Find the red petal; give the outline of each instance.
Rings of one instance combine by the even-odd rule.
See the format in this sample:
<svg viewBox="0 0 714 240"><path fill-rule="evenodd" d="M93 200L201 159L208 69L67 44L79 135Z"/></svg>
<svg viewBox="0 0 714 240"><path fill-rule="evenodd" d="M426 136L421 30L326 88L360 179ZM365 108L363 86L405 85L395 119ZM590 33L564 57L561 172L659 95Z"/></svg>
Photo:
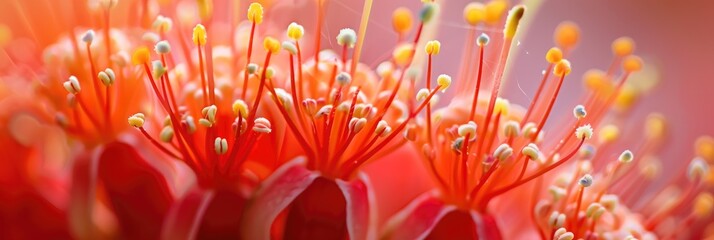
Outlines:
<svg viewBox="0 0 714 240"><path fill-rule="evenodd" d="M99 180L102 182L110 203L118 220L123 238L132 239L155 239L159 237L164 217L173 201L173 197L169 190L166 180L162 174L151 166L138 154L134 148L126 144L116 142L107 144L99 160L98 172Z"/></svg>
<svg viewBox="0 0 714 240"><path fill-rule="evenodd" d="M375 239L376 237L375 227L376 221L376 209L369 206L374 206L374 195L371 190L371 185L366 174L360 174L358 180L347 182L340 180L336 180L337 184L342 191L347 205L347 223L350 239Z"/></svg>
<svg viewBox="0 0 714 240"><path fill-rule="evenodd" d="M200 223L200 219L202 219L210 202L214 196L214 191L207 191L195 190L188 193L180 200L172 206L168 214L162 230L162 239L195 239L196 234Z"/></svg>
<svg viewBox="0 0 714 240"><path fill-rule="evenodd" d="M94 207L96 195L96 158L92 158L88 156L81 156L76 159L72 171L72 181L69 205L69 212L72 229L78 238L85 239L97 238L97 232L92 219L92 211Z"/></svg>
<svg viewBox="0 0 714 240"><path fill-rule="evenodd" d="M405 209L401 211L390 220L387 230L387 238L392 239L419 239L423 238L435 227L439 220L449 212L453 210L453 207L446 206L441 200L437 198L431 193L426 193L417 198L408 205Z"/></svg>
<svg viewBox="0 0 714 240"><path fill-rule="evenodd" d="M304 168L305 159L299 158L285 164L264 181L261 187L246 206L244 214L244 221L242 224L243 237L246 239L270 239L270 233L272 224L280 213L304 191L319 175Z"/></svg>
<svg viewBox="0 0 714 240"><path fill-rule="evenodd" d="M208 205L204 215L200 221L200 226L197 237L199 239L240 239L240 230L241 218L246 201L245 197L237 191L234 191L225 189L215 190L215 195Z"/></svg>
<svg viewBox="0 0 714 240"><path fill-rule="evenodd" d="M388 229L387 238L392 239L502 239L500 232L493 217L480 214L474 211L465 211L458 209L454 206L445 204L432 193L427 193L414 200L413 202L391 220Z"/></svg>

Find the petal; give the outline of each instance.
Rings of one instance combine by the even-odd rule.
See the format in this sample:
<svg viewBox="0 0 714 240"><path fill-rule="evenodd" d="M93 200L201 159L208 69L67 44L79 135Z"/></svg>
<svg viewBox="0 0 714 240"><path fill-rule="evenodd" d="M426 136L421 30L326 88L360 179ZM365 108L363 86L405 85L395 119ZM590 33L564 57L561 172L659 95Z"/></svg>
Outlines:
<svg viewBox="0 0 714 240"><path fill-rule="evenodd" d="M371 190L371 185L366 174L360 174L358 179L350 182L343 181L338 179L336 182L343 194L346 201L347 213L346 220L350 239L376 239L376 225L376 209L369 206L375 206L374 194Z"/></svg>
<svg viewBox="0 0 714 240"><path fill-rule="evenodd" d="M319 177L293 201L285 211L286 215L284 224L275 223L277 228L284 226L284 231L278 237L285 239L347 239L349 233L347 225L347 204L342 191L334 181L323 177Z"/></svg>
<svg viewBox="0 0 714 240"><path fill-rule="evenodd" d="M319 175L304 168L305 158L298 158L285 164L264 181L262 186L258 189L253 197L246 206L244 214L242 226L243 236L246 239L270 239L270 233L272 224L280 213L304 191Z"/></svg>
<svg viewBox="0 0 714 240"><path fill-rule="evenodd" d="M247 198L238 191L226 189L217 189L213 198L208 204L203 217L199 220L200 226L197 235L197 239L240 239L240 230L241 218Z"/></svg>
<svg viewBox="0 0 714 240"><path fill-rule="evenodd" d="M103 184L109 203L117 217L123 238L134 239L157 239L160 234L162 224L169 207L174 200L163 175L158 171L150 166L137 152L133 147L124 143L115 142L107 144L99 159L98 172L98 178Z"/></svg>
<svg viewBox="0 0 714 240"><path fill-rule="evenodd" d="M198 230L200 222L204 215L209 204L215 195L213 191L192 190L181 199L174 204L169 211L162 229L162 239L194 239Z"/></svg>
<svg viewBox="0 0 714 240"><path fill-rule="evenodd" d="M389 221L386 233L386 239L422 239L430 232L445 215L453 210L454 206L448 206L439 199L435 197L433 193L426 193L417 198L404 209L396 215Z"/></svg>

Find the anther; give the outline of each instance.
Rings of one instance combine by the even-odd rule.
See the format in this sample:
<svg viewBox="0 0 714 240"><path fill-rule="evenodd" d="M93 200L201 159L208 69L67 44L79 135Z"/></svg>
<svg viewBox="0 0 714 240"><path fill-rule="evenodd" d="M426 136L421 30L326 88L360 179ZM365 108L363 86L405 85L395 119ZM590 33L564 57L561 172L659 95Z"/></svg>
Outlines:
<svg viewBox="0 0 714 240"><path fill-rule="evenodd" d="M279 41L271 37L266 37L263 43L265 50L270 52L273 54L277 54L280 49L281 45Z"/></svg>
<svg viewBox="0 0 714 240"><path fill-rule="evenodd" d="M435 40L430 40L432 41L428 41L425 45L425 50L426 54L431 55L438 55L440 51L440 47L441 45L439 41Z"/></svg>
<svg viewBox="0 0 714 240"><path fill-rule="evenodd" d="M64 86L65 90L72 94L77 94L81 91L81 87L79 82L77 78L74 76L70 76L67 81L66 80L63 84L63 88Z"/></svg>
<svg viewBox="0 0 714 240"><path fill-rule="evenodd" d="M630 55L634 52L635 46L635 41L628 37L621 37L613 41L612 46L612 50L614 55L620 57L624 57Z"/></svg>
<svg viewBox="0 0 714 240"><path fill-rule="evenodd" d="M331 105L326 105L322 107L317 112L315 115L315 118L318 118L329 115L332 110L333 106Z"/></svg>
<svg viewBox="0 0 714 240"><path fill-rule="evenodd" d="M173 23L171 19L170 18L159 15L155 20L152 25L152 28L156 31L160 33L165 33L170 31L172 27Z"/></svg>
<svg viewBox="0 0 714 240"><path fill-rule="evenodd" d="M596 203L591 203L588 207L586 211L586 217L594 219L598 219L606 210L600 203L594 202Z"/></svg>
<svg viewBox="0 0 714 240"><path fill-rule="evenodd" d="M458 127L457 131L460 137L461 136L466 136L467 134L472 137L470 138L475 138L476 136L476 132L477 126L475 122L471 121L470 120L467 124L463 124Z"/></svg>
<svg viewBox="0 0 714 240"><path fill-rule="evenodd" d="M510 102L506 99L498 97L497 96L494 106L494 111L495 113L499 113L502 115L508 115L508 114L510 107Z"/></svg>
<svg viewBox="0 0 714 240"><path fill-rule="evenodd" d="M87 30L83 35L81 39L82 41L88 44L91 44L93 41L95 37L95 32L92 30Z"/></svg>
<svg viewBox="0 0 714 240"><path fill-rule="evenodd" d="M260 4L255 2L250 4L248 9L247 18L251 23L257 24L261 24L263 20L263 6Z"/></svg>
<svg viewBox="0 0 714 240"><path fill-rule="evenodd" d="M310 98L303 100L302 104L306 114L307 114L310 116L316 116L317 110L317 101L313 99L308 99Z"/></svg>
<svg viewBox="0 0 714 240"><path fill-rule="evenodd" d="M354 46L357 40L356 32L353 29L349 28L345 28L340 30L336 38L337 40L338 45L342 46L346 46L350 48L354 48Z"/></svg>
<svg viewBox="0 0 714 240"><path fill-rule="evenodd" d="M695 157L691 162L688 168L688 178L693 181L700 181L704 179L709 173L709 167L707 163L702 158L698 157Z"/></svg>
<svg viewBox="0 0 714 240"><path fill-rule="evenodd" d="M509 138L513 138L517 137L520 133L520 126L518 122L513 120L508 120L504 125L503 129L505 137Z"/></svg>
<svg viewBox="0 0 714 240"><path fill-rule="evenodd" d="M407 43L403 43L394 48L392 55L394 62L398 65L404 66L404 65L408 64L412 56L412 53L414 49L414 45Z"/></svg>
<svg viewBox="0 0 714 240"><path fill-rule="evenodd" d="M561 49L556 47L552 47L554 48L549 49L547 53L546 54L546 59L549 63L554 64L555 64L559 62L563 59L563 53Z"/></svg>
<svg viewBox="0 0 714 240"><path fill-rule="evenodd" d="M174 129L170 126L165 126L160 133L160 140L164 142L170 142L172 139L174 135Z"/></svg>
<svg viewBox="0 0 714 240"><path fill-rule="evenodd" d="M589 144L585 144L580 148L579 153L581 159L587 159L585 160L591 159L594 155L596 151L596 149L593 145Z"/></svg>
<svg viewBox="0 0 714 240"><path fill-rule="evenodd" d="M709 161L714 161L714 139L710 136L701 136L695 140L695 151L697 155Z"/></svg>
<svg viewBox="0 0 714 240"><path fill-rule="evenodd" d="M633 55L632 55L625 57L625 58L622 63L623 70L628 73L640 71L641 70L643 66L643 62L641 58L637 56Z"/></svg>
<svg viewBox="0 0 714 240"><path fill-rule="evenodd" d="M289 24L287 31L287 36L291 39L296 41L301 39L302 38L304 34L304 27L294 22L293 22Z"/></svg>
<svg viewBox="0 0 714 240"><path fill-rule="evenodd" d="M420 12L420 18L421 22L425 24L432 20L436 14L437 8L438 10L438 5L434 4L434 3L429 2L424 4Z"/></svg>
<svg viewBox="0 0 714 240"><path fill-rule="evenodd" d="M555 202L556 202L566 195L566 191L564 188L556 186L550 186L548 190L548 192L552 195L554 203Z"/></svg>
<svg viewBox="0 0 714 240"><path fill-rule="evenodd" d="M584 106L582 105L578 105L573 109L573 113L576 119L582 119L586 117L587 116L587 112Z"/></svg>
<svg viewBox="0 0 714 240"><path fill-rule="evenodd" d="M495 24L499 23L508 6L508 2L505 0L492 0L485 5L485 21L490 24Z"/></svg>
<svg viewBox="0 0 714 240"><path fill-rule="evenodd" d="M232 107L233 113L237 116L247 117L249 112L247 104L242 100L238 99L233 102Z"/></svg>
<svg viewBox="0 0 714 240"><path fill-rule="evenodd" d="M340 85L342 86L346 86L349 85L352 79L352 78L349 73L345 72L340 72L335 78L336 82Z"/></svg>
<svg viewBox="0 0 714 240"><path fill-rule="evenodd" d="M588 123L587 125L581 126L577 128L575 134L578 139L589 139L591 138L593 134L593 130L591 126Z"/></svg>
<svg viewBox="0 0 714 240"><path fill-rule="evenodd" d="M504 37L507 39L511 39L515 36L519 23L523 16L525 12L525 6L521 5L517 5L519 6L516 6L510 10L507 18L504 30Z"/></svg>
<svg viewBox="0 0 714 240"><path fill-rule="evenodd" d="M152 72L155 79L157 79L164 75L165 74L167 70L163 65L163 64L160 60L156 60L152 62Z"/></svg>
<svg viewBox="0 0 714 240"><path fill-rule="evenodd" d="M549 223L552 227L557 228L559 228L563 226L565 222L566 218L567 217L563 214L558 212L559 211L553 211L549 219Z"/></svg>
<svg viewBox="0 0 714 240"><path fill-rule="evenodd" d="M217 137L214 141L214 149L216 153L217 154L221 155L226 153L228 149L228 146L227 141L225 138Z"/></svg>
<svg viewBox="0 0 714 240"><path fill-rule="evenodd" d="M606 194L605 196L604 194L600 200L600 204L606 209L611 212L613 212L619 203L619 199L617 195L610 194Z"/></svg>
<svg viewBox="0 0 714 240"><path fill-rule="evenodd" d="M572 69L569 61L565 59L560 60L555 66L553 71L555 75L562 76L569 75Z"/></svg>
<svg viewBox="0 0 714 240"><path fill-rule="evenodd" d="M703 192L698 195L694 201L693 210L694 215L701 219L706 217L710 215L710 214L714 208L714 195L713 197L711 193L705 192Z"/></svg>
<svg viewBox="0 0 714 240"><path fill-rule="evenodd" d="M579 179L578 184L583 187L588 187L592 185L593 183L593 179L591 175L589 174L585 174L584 176Z"/></svg>
<svg viewBox="0 0 714 240"><path fill-rule="evenodd" d="M440 74L437 79L437 83L440 88L441 92L445 92L447 88L451 85L452 80L450 76L445 74Z"/></svg>
<svg viewBox="0 0 714 240"><path fill-rule="evenodd" d="M193 29L192 39L195 45L202 46L206 44L207 36L207 34L205 26L201 24L197 24Z"/></svg>
<svg viewBox="0 0 714 240"><path fill-rule="evenodd" d="M485 20L486 16L486 12L485 7L482 3L474 2L470 2L472 3L467 4L465 8L464 7L463 15L464 19L469 25L474 26L478 25L480 23Z"/></svg>
<svg viewBox="0 0 714 240"><path fill-rule="evenodd" d="M459 137L455 139L451 145L452 150L460 154L461 152L464 141L464 137Z"/></svg>
<svg viewBox="0 0 714 240"><path fill-rule="evenodd" d="M145 118L144 114L140 113L136 113L128 118L128 122L130 126L137 128L142 128L145 122Z"/></svg>
<svg viewBox="0 0 714 240"><path fill-rule="evenodd" d="M251 129L254 131L260 133L270 133L271 131L271 125L270 121L265 118L260 117L260 118L255 119L253 128Z"/></svg>
<svg viewBox="0 0 714 240"><path fill-rule="evenodd" d="M150 61L150 52L148 48L146 47L139 47L139 48L135 50L132 56L132 63L136 65L148 64Z"/></svg>
<svg viewBox="0 0 714 240"><path fill-rule="evenodd" d="M171 50L171 48L169 42L165 40L163 40L156 43L154 49L157 54L168 54Z"/></svg>
<svg viewBox="0 0 714 240"><path fill-rule="evenodd" d="M247 66L247 70L249 74L253 74L257 72L259 68L259 66L257 64L253 63L249 63Z"/></svg>
<svg viewBox="0 0 714 240"><path fill-rule="evenodd" d="M667 124L666 120L663 115L656 113L647 116L645 124L645 134L648 139L660 139L664 137L666 133Z"/></svg>
<svg viewBox="0 0 714 240"><path fill-rule="evenodd" d="M553 239L557 240L570 240L574 239L575 236L574 235L572 232L566 232L560 235L556 238Z"/></svg>
<svg viewBox="0 0 714 240"><path fill-rule="evenodd" d="M609 124L602 127L599 132L598 137L600 143L610 143L616 141L619 136L619 129L616 125Z"/></svg>
<svg viewBox="0 0 714 240"><path fill-rule="evenodd" d="M101 0L99 3L103 8L108 10L114 8L118 4L118 0Z"/></svg>
<svg viewBox="0 0 714 240"><path fill-rule="evenodd" d="M286 50L286 51L292 55L296 55L297 53L297 49L296 45L292 42L288 41L283 41L281 45L282 49Z"/></svg>
<svg viewBox="0 0 714 240"><path fill-rule="evenodd" d="M482 33L477 39L477 44L482 47L487 45L489 43L490 39L488 35L484 33Z"/></svg>
<svg viewBox="0 0 714 240"><path fill-rule="evenodd" d="M633 153L629 150L624 150L626 151L622 152L618 159L619 162L624 163L629 163L633 161L634 157Z"/></svg>
<svg viewBox="0 0 714 240"><path fill-rule="evenodd" d="M416 100L420 102L423 101L429 96L430 92L428 89L424 88L423 88L419 90L416 95Z"/></svg>
<svg viewBox="0 0 714 240"><path fill-rule="evenodd" d="M354 118L354 117L350 120L349 125L349 129L355 134L359 132L363 129L367 122L367 119L363 118Z"/></svg>
<svg viewBox="0 0 714 240"><path fill-rule="evenodd" d="M377 125L376 129L375 130L375 134L381 134L378 136L382 137L386 137L389 133L390 134L392 129L391 128L388 123L384 120L380 120Z"/></svg>
<svg viewBox="0 0 714 240"><path fill-rule="evenodd" d="M504 143L505 144L501 144L499 147L498 146L494 152L493 156L500 161L504 161L510 157L513 153L513 150L508 144Z"/></svg>
<svg viewBox="0 0 714 240"><path fill-rule="evenodd" d="M395 10L392 15L392 24L393 28L397 33L401 34L405 34L410 30L412 26L413 18L411 11L407 8L403 7L400 7Z"/></svg>
<svg viewBox="0 0 714 240"><path fill-rule="evenodd" d="M540 152L537 146L533 143L530 143L524 147L521 152L522 152L522 154L529 158L531 160L537 160Z"/></svg>
<svg viewBox="0 0 714 240"><path fill-rule="evenodd" d="M570 49L574 47L578 43L580 35L580 31L577 25L571 22L563 22L558 25L555 31L554 39L557 45L561 47L566 49Z"/></svg>

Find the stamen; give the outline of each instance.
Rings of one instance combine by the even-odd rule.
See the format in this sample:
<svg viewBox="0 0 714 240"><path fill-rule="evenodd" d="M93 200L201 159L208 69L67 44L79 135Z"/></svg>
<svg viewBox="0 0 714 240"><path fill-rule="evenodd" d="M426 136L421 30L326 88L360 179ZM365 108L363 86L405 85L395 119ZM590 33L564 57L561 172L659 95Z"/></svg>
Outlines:
<svg viewBox="0 0 714 240"><path fill-rule="evenodd" d="M225 138L217 137L214 141L214 149L216 153L216 154L221 155L225 154L227 152L228 148L227 141Z"/></svg>

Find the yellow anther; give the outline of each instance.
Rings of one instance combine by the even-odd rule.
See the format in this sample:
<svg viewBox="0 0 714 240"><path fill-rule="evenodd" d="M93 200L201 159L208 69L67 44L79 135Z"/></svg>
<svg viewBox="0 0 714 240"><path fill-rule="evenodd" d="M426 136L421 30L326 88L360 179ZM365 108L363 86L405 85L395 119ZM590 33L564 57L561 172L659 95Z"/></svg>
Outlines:
<svg viewBox="0 0 714 240"><path fill-rule="evenodd" d="M411 59L414 49L413 44L404 43L399 45L394 49L392 56L394 60L394 62L398 65L404 66L404 65L408 64Z"/></svg>
<svg viewBox="0 0 714 240"><path fill-rule="evenodd" d="M287 35L290 39L295 40L299 40L303 37L304 33L304 27L294 22L293 22L289 24L287 31Z"/></svg>
<svg viewBox="0 0 714 240"><path fill-rule="evenodd" d="M641 58L637 56L633 55L632 55L625 57L625 58L622 63L623 69L626 72L634 72L639 71L641 70L643 66L643 62Z"/></svg>
<svg viewBox="0 0 714 240"><path fill-rule="evenodd" d="M145 118L144 114L140 113L136 113L128 118L128 122L130 126L138 128L144 127L143 126L145 122Z"/></svg>
<svg viewBox="0 0 714 240"><path fill-rule="evenodd" d="M497 97L494 106L494 113L499 113L502 115L508 115L510 108L510 103L508 100L503 98Z"/></svg>
<svg viewBox="0 0 714 240"><path fill-rule="evenodd" d="M437 40L431 40L433 41L428 41L425 45L425 52L430 55L435 55L439 54L441 45L439 41Z"/></svg>
<svg viewBox="0 0 714 240"><path fill-rule="evenodd" d="M615 100L615 105L618 110L623 111L628 109L635 103L638 98L641 92L634 87L630 85L625 85L620 91Z"/></svg>
<svg viewBox="0 0 714 240"><path fill-rule="evenodd" d="M393 28L396 32L400 34L404 34L406 33L411 29L413 21L413 17L411 11L407 8L403 7L399 7L393 12L392 17L392 22Z"/></svg>
<svg viewBox="0 0 714 240"><path fill-rule="evenodd" d="M581 126L577 128L575 133L577 138L580 139L589 139L591 138L593 134L593 130L591 126L589 124L587 125Z"/></svg>
<svg viewBox="0 0 714 240"><path fill-rule="evenodd" d="M136 65L140 65L147 64L150 62L150 50L146 47L139 47L139 48L135 50L132 56L132 63Z"/></svg>
<svg viewBox="0 0 714 240"><path fill-rule="evenodd" d="M213 9L213 0L197 0L197 3L199 15L201 19L206 20L207 20L211 17Z"/></svg>
<svg viewBox="0 0 714 240"><path fill-rule="evenodd" d="M277 54L280 49L281 45L279 41L271 37L266 37L263 43L265 50L270 52L273 54Z"/></svg>
<svg viewBox="0 0 714 240"><path fill-rule="evenodd" d="M193 42L197 45L202 46L206 44L207 35L206 28L201 24L197 24L193 29L193 33L192 38Z"/></svg>
<svg viewBox="0 0 714 240"><path fill-rule="evenodd" d="M645 124L645 134L647 138L652 139L659 139L663 138L666 133L667 124L666 120L662 114L656 113L648 115ZM714 154L714 147L713 149L712 148Z"/></svg>
<svg viewBox="0 0 714 240"><path fill-rule="evenodd" d="M599 141L602 143L610 143L616 140L619 136L619 129L617 126L613 125L610 124L605 126L600 129L598 136Z"/></svg>
<svg viewBox="0 0 714 240"><path fill-rule="evenodd" d="M232 109L235 115L238 116L247 117L249 112L247 104L242 100L238 99L239 100L235 100L232 105Z"/></svg>
<svg viewBox="0 0 714 240"><path fill-rule="evenodd" d="M546 54L546 59L549 63L554 64L560 62L563 58L563 53L561 49L556 47L552 47L554 48L549 49L547 53Z"/></svg>
<svg viewBox="0 0 714 240"><path fill-rule="evenodd" d="M450 76L445 74L440 74L437 79L437 83L440 88L442 92L445 92L447 88L451 85L452 80Z"/></svg>
<svg viewBox="0 0 714 240"><path fill-rule="evenodd" d="M507 39L512 39L515 35L518 28L519 23L523 16L525 12L525 6L521 5L517 5L519 6L516 6L510 10L507 18L504 30L504 38Z"/></svg>
<svg viewBox="0 0 714 240"><path fill-rule="evenodd" d="M697 155L705 159L710 163L714 163L714 139L710 136L700 136L695 142L695 151Z"/></svg>
<svg viewBox="0 0 714 240"><path fill-rule="evenodd" d="M602 71L594 69L591 69L586 72L583 76L583 82L586 88L587 88L594 91L605 89L609 84L607 83L608 81L606 74Z"/></svg>
<svg viewBox="0 0 714 240"><path fill-rule="evenodd" d="M580 32L579 27L575 24L571 22L563 22L558 25L556 29L554 34L554 38L556 45L562 48L566 49L570 49L574 47L579 41L580 36Z"/></svg>
<svg viewBox="0 0 714 240"><path fill-rule="evenodd" d="M228 147L227 141L225 138L217 137L214 141L214 149L216 154L221 155L227 153Z"/></svg>
<svg viewBox="0 0 714 240"><path fill-rule="evenodd" d="M467 4L465 8L464 7L463 16L465 21L472 26L475 26L482 22L486 19L486 7L482 3L476 2L472 2L468 4Z"/></svg>
<svg viewBox="0 0 714 240"><path fill-rule="evenodd" d="M635 46L635 41L628 37L621 37L613 41L612 46L612 50L614 55L620 57L624 57L630 55L634 52Z"/></svg>
<svg viewBox="0 0 714 240"><path fill-rule="evenodd" d="M247 16L247 19L251 22L255 24L261 24L263 20L263 7L260 3L256 3L254 2L249 5Z"/></svg>
<svg viewBox="0 0 714 240"><path fill-rule="evenodd" d="M703 218L709 216L711 212L714 207L714 195L713 197L711 193L705 192L701 192L694 201L693 212L698 218Z"/></svg>
<svg viewBox="0 0 714 240"><path fill-rule="evenodd" d="M571 73L571 65L569 61L565 59L563 59L556 64L553 71L554 71L555 74L559 76L565 76Z"/></svg>
<svg viewBox="0 0 714 240"><path fill-rule="evenodd" d="M647 161L643 162L640 166L640 172L645 179L652 180L654 179L658 176L661 171L662 166L659 160L655 159L652 157L648 157Z"/></svg>
<svg viewBox="0 0 714 240"><path fill-rule="evenodd" d="M500 22L503 15L507 9L508 8L508 4L506 0L493 0L491 1L485 5L485 21L489 24L495 25L496 24Z"/></svg>
<svg viewBox="0 0 714 240"><path fill-rule="evenodd" d="M603 195L600 201L600 203L606 210L611 212L614 211L619 204L619 199L617 195L611 194L606 194L604 195Z"/></svg>
<svg viewBox="0 0 714 240"><path fill-rule="evenodd" d="M172 139L174 135L174 131L172 127L170 126L165 126L160 133L159 137L161 141L166 142L170 142Z"/></svg>

